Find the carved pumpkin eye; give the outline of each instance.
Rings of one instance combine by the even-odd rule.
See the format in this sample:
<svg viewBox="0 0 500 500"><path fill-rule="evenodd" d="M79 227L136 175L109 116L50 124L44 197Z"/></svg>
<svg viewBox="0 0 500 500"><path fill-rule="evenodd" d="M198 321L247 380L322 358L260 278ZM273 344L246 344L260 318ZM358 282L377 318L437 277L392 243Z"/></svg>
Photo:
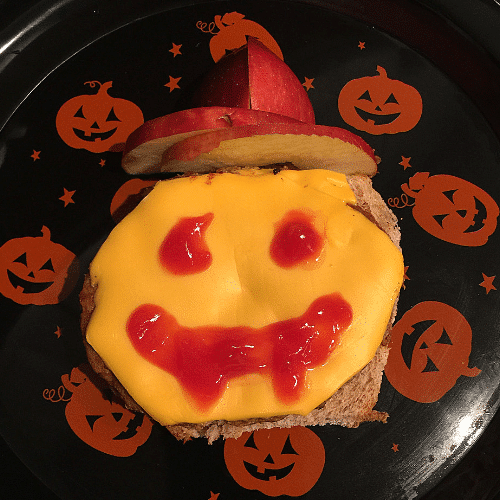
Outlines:
<svg viewBox="0 0 500 500"><path fill-rule="evenodd" d="M359 98L360 101L362 99L372 102L372 100L370 94L368 90L366 90Z"/></svg>
<svg viewBox="0 0 500 500"><path fill-rule="evenodd" d="M20 304L34 304L38 305L55 304L67 296L78 279L78 262L76 256L62 245L51 241L49 229L44 226L42 230L42 236L13 238L0 247L0 267L3 271L0 275L0 293L6 297Z"/></svg>
<svg viewBox="0 0 500 500"><path fill-rule="evenodd" d="M86 118L83 112L83 104L77 111L74 115L74 117L79 118Z"/></svg>
<svg viewBox="0 0 500 500"><path fill-rule="evenodd" d="M443 174L428 176L427 172L424 177L417 174L410 179L409 183L401 186L408 195L415 198L412 212L416 222L425 230L437 238L456 244L466 246L480 246L485 244L492 233L496 230L499 208L495 200L481 188L461 178Z"/></svg>
<svg viewBox="0 0 500 500"><path fill-rule="evenodd" d="M393 103L395 104L399 104L399 103L393 93L392 92L385 102L385 104Z"/></svg>
<svg viewBox="0 0 500 500"><path fill-rule="evenodd" d="M122 406L115 397L111 396L112 402L107 397L108 388L92 373L87 377L88 370L87 366L82 365L83 372L79 367L73 369L69 378L62 382L66 388L73 393L66 407L65 414L68 424L76 435L88 445L104 453L119 457L127 457L133 455L142 444L148 439L151 432L152 422L149 418L139 413L135 414Z"/></svg>
<svg viewBox="0 0 500 500"><path fill-rule="evenodd" d="M53 272L54 272L54 269L51 258L50 260L49 258L40 268L40 270L49 270Z"/></svg>
<svg viewBox="0 0 500 500"><path fill-rule="evenodd" d="M290 436L288 435L282 450L281 454L289 454L298 455L298 454L293 447L290 440Z"/></svg>
<svg viewBox="0 0 500 500"><path fill-rule="evenodd" d="M112 107L108 115L106 120L107 122L112 121L121 121L116 115L116 114L113 107Z"/></svg>
<svg viewBox="0 0 500 500"><path fill-rule="evenodd" d="M27 266L27 255L28 254L24 253L23 254L19 256L19 257L12 261L15 262L20 263L26 266Z"/></svg>
<svg viewBox="0 0 500 500"><path fill-rule="evenodd" d="M320 476L324 465L325 453L323 445L319 437L306 427L294 427L289 429L285 428L265 429L256 430L248 435L244 434L239 438L226 440L224 450L224 458L228 471L239 485L249 490L257 490L268 496L275 497L285 495L296 497L303 495L312 488Z"/></svg>
<svg viewBox="0 0 500 500"><path fill-rule="evenodd" d="M98 87L97 93L85 94L76 96L63 103L56 116L56 126L58 134L67 145L76 149L84 149L96 153L107 151L118 151L122 150L127 139L131 132L144 123L142 112L139 107L132 102L122 98L116 98L109 95L108 91L112 85L112 81L102 84L96 81L85 82L92 88Z"/></svg>
<svg viewBox="0 0 500 500"><path fill-rule="evenodd" d="M246 442L245 441L244 447L255 448L253 449L258 449L257 445L256 445L254 437L254 433L251 433L249 437Z"/></svg>
<svg viewBox="0 0 500 500"><path fill-rule="evenodd" d="M368 76L350 80L342 89L338 98L338 106L339 112L345 122L358 129L375 135L386 134L394 134L411 130L419 122L422 112L422 99L419 92L413 87L401 81L389 78L384 68L377 66L378 76ZM385 109L385 105L390 105Z"/></svg>
<svg viewBox="0 0 500 500"><path fill-rule="evenodd" d="M393 328L390 346L391 350L385 370L389 382L403 395L415 401L426 403L437 401L453 387L460 376L475 377L480 373L481 369L468 367L468 361L471 348L472 329L460 312L448 305L440 302L429 301L419 303L403 315Z"/></svg>

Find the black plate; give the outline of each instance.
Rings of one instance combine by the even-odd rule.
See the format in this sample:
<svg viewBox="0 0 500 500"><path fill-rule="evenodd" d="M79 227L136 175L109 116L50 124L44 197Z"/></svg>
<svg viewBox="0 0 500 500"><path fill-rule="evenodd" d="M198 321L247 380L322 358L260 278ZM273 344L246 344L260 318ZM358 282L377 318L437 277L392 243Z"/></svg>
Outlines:
<svg viewBox="0 0 500 500"><path fill-rule="evenodd" d="M0 361L0 432L14 452L52 490L63 499L114 498L185 499L266 498L265 494L239 486L226 467L223 441L209 446L202 440L179 444L157 424L132 454L126 457L76 434L65 413L77 389L74 384L59 392L63 379L86 360L80 337L78 293L84 273L103 238L115 224L109 210L114 194L128 178L120 168L120 153L68 140L56 125L56 115L68 100L84 95L95 96L102 83L113 82L107 94L138 106L147 120L188 106L189 94L199 77L213 65L209 41L226 28L214 24L215 16L238 11L276 40L289 66L305 84L312 79L308 94L316 111L316 123L348 128L368 141L383 160L374 184L400 218L407 272L397 320L401 334L394 345L377 407L391 413L389 424L364 424L356 430L333 427L310 428L320 438L327 455L321 476L303 498L420 498L440 482L480 437L498 408L500 375L498 258L500 242L496 223L500 186L497 170L500 165L500 70L491 56L450 23L418 3L387 0L370 2L241 2L131 2L62 1L38 2L20 18L12 11L3 19L17 19L1 31L0 88L0 223L0 317L2 323ZM21 266L33 247L50 254L39 266L70 252L78 258L79 270L64 299L52 305L39 287L23 305L20 290L9 290L6 253ZM381 84L403 108L391 128L359 130L360 122L342 118L338 96L354 80L383 74L382 67L390 80ZM436 347L449 350L441 361L433 354L431 330L441 323L444 331ZM474 226L458 228L448 211L465 220L473 204L478 212ZM424 109L410 129L403 131L418 106L415 93L421 96ZM477 40L497 51L498 46L482 33ZM36 245L49 234L53 244L43 251ZM413 88L411 98L400 95L401 82ZM492 499L495 483L479 497ZM401 329L411 310L414 316L405 331ZM417 374L417 357L428 360ZM432 319L430 306L437 303L438 317ZM239 22L236 15L227 17L225 25ZM446 11L447 2L432 4ZM414 377L408 387L403 384L410 375ZM224 46L224 36L219 34L218 45Z"/></svg>

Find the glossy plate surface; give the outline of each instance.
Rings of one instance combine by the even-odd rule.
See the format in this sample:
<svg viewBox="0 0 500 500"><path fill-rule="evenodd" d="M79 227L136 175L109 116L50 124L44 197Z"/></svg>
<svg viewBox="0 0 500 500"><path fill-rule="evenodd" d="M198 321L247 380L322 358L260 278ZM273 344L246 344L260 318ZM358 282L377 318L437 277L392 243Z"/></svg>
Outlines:
<svg viewBox="0 0 500 500"><path fill-rule="evenodd" d="M61 498L75 500L93 498L204 499L260 499L281 494L313 499L419 498L437 484L474 444L498 409L500 374L500 313L498 204L500 200L500 118L500 69L464 34L420 4L388 1L369 2L186 2L149 2L146 7L135 2L41 1L1 32L0 99L0 433L21 460ZM112 213L114 195L129 178L120 168L119 133L138 108L144 120L189 107L189 97L199 78L212 67L217 56L249 34L278 45L286 61L304 85L315 110L317 124L344 127L362 136L382 159L374 184L399 218L407 272L394 333L392 349L377 408L390 413L389 424L364 424L359 428L311 427L306 435L290 436L294 459L314 462L318 479L306 488L286 479L287 463L280 476L260 468L252 484L236 475L223 441L208 445L201 439L182 444L159 426L113 405L96 391L81 342L78 295L91 259L116 221ZM87 123L75 102L108 110L102 124ZM317 444L299 453L301 439ZM56 279L68 271L72 279L63 284ZM78 131L93 128L94 136ZM277 447L282 435L271 439Z"/></svg>

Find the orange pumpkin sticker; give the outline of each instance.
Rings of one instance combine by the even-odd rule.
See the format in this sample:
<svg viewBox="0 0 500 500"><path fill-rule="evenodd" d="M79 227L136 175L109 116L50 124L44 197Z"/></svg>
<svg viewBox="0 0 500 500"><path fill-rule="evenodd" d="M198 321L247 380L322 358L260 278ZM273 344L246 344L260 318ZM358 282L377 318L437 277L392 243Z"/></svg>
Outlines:
<svg viewBox="0 0 500 500"><path fill-rule="evenodd" d="M152 187L156 184L157 180L154 180L134 178L127 181L118 189L113 198L110 207L110 212L113 220L117 223L135 207Z"/></svg>
<svg viewBox="0 0 500 500"><path fill-rule="evenodd" d="M426 231L437 238L455 244L465 246L480 246L485 244L496 229L499 212L499 207L493 198L481 188L461 178L449 175L441 174L432 176L427 172L419 172L409 179L408 183L404 183L401 187L405 195L415 199L412 211L415 221Z"/></svg>
<svg viewBox="0 0 500 500"><path fill-rule="evenodd" d="M68 296L74 287L79 275L79 264L75 254L59 244L52 241L49 229L43 225L41 232L43 236L14 238L6 242L0 249L0 293L17 303L25 305L29 304L42 305L58 303Z"/></svg>
<svg viewBox="0 0 500 500"><path fill-rule="evenodd" d="M405 397L421 403L432 403L438 400L453 388L460 376L475 377L480 373L481 369L468 367L471 348L472 331L470 325L460 312L445 303L430 301L419 303L405 313L394 326L391 335L389 358L385 368L385 374L393 387Z"/></svg>
<svg viewBox="0 0 500 500"><path fill-rule="evenodd" d="M105 396L107 385L92 370L86 363L72 369L70 376L66 374L61 377L63 385L57 390L45 390L43 394L44 398L53 402L63 401L68 402L65 409L65 415L68 423L75 434L88 445L101 452L118 457L127 457L133 455L141 445L145 443L150 435L153 423L146 415L132 412L125 408L111 396ZM64 398L66 390L72 393L71 398Z"/></svg>
<svg viewBox="0 0 500 500"><path fill-rule="evenodd" d="M338 109L343 120L348 124L357 129L374 135L389 134L395 134L408 131L415 127L420 120L423 108L421 95L415 88L403 82L389 78L384 68L377 66L378 76L368 76L352 80L345 84L338 97Z"/></svg>
<svg viewBox="0 0 500 500"><path fill-rule="evenodd" d="M259 491L268 496L288 495L294 497L304 495L315 485L322 473L325 461L325 450L321 440L311 429L304 427L260 429L253 432L245 432L238 439L231 438L226 440L224 448L224 457L227 468L234 480L241 486L246 489Z"/></svg>
<svg viewBox="0 0 500 500"><path fill-rule="evenodd" d="M91 152L98 153L109 151L121 151L129 134L144 123L143 114L139 107L132 102L127 100L110 96L108 92L112 85L111 81L102 84L96 80L84 83L92 88L99 86L97 93L80 95L65 102L58 111L56 118L56 128L61 139L69 146L76 149L85 149Z"/></svg>
<svg viewBox="0 0 500 500"><path fill-rule="evenodd" d="M210 52L215 62L219 61L227 52L241 47L247 43L247 37L253 37L257 39L282 60L283 60L283 54L277 42L264 27L253 21L245 19L245 15L237 12L225 13L224 16L216 15L213 22L209 23L208 28L206 23L199 21L196 26L205 33L209 33L214 35L210 41ZM218 29L218 31L213 30Z"/></svg>

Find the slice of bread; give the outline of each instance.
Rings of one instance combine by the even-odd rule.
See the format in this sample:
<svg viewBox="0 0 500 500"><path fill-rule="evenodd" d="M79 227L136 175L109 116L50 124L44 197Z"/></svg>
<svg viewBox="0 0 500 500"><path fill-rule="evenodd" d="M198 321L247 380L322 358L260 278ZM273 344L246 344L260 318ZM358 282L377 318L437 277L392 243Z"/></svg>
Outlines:
<svg viewBox="0 0 500 500"><path fill-rule="evenodd" d="M362 422L373 421L387 422L388 414L374 409L380 389L383 371L387 360L389 349L390 332L396 313L396 302L383 339L373 359L360 371L341 387L328 399L307 415L288 415L265 419L250 419L242 421L212 421L201 424L192 424L188 423L166 426L169 431L179 440L186 440L203 436L211 443L220 437L238 437L244 432L262 428L333 424L353 428L358 427ZM387 234L396 247L400 249L400 233L396 217L387 206L378 192L373 189L371 178L361 175L347 176L350 186L356 197L357 203L355 207ZM84 343L89 361L94 370L105 379L124 401L128 408L135 411L144 411L133 399L101 358L85 339L85 332L95 306L94 297L97 286L92 284L87 275L80 297L82 309L81 322Z"/></svg>

